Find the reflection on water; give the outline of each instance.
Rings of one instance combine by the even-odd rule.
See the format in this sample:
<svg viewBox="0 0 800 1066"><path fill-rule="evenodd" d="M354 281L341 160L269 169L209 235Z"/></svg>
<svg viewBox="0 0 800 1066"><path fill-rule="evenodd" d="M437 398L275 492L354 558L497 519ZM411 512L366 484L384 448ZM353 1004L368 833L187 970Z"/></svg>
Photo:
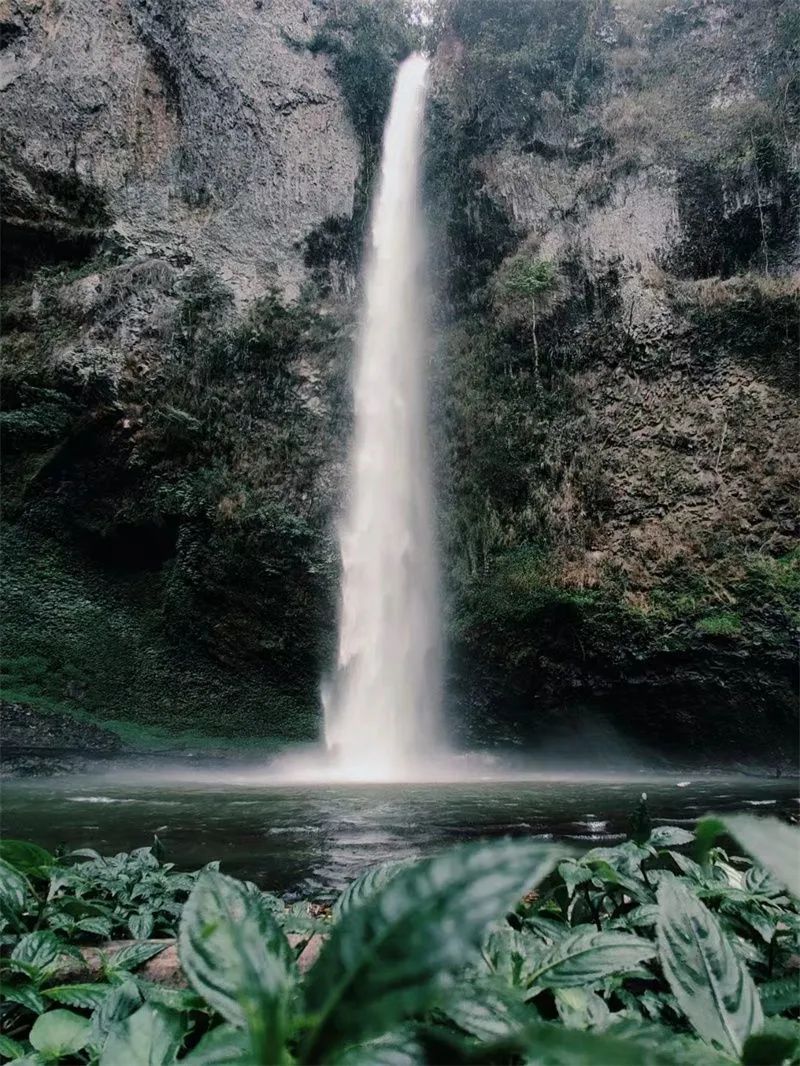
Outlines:
<svg viewBox="0 0 800 1066"><path fill-rule="evenodd" d="M505 835L567 840L581 844L610 843L622 839L630 811L645 789L654 822L690 826L707 811L752 810L756 813L798 817L797 782L736 778L707 778L689 782L664 779L551 780L503 781L455 784L276 786L214 780L169 781L163 776L126 783L116 775L4 782L2 835L28 838L46 846L91 846L107 852L147 845L156 831L166 846L168 858L182 866L197 866L216 858L223 859L223 870L277 892L323 897L337 891L366 866L389 859L419 856L458 840Z"/></svg>

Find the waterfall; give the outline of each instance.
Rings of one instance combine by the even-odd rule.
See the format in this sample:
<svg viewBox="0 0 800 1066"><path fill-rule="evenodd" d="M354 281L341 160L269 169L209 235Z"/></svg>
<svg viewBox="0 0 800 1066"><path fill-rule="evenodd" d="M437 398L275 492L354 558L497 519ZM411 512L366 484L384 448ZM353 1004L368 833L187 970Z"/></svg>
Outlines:
<svg viewBox="0 0 800 1066"><path fill-rule="evenodd" d="M354 384L355 425L349 460L349 495L339 534L342 572L337 665L333 682L324 698L326 741L338 776L353 780L405 780L417 775L440 741L440 646L438 584L427 428L427 305L424 272L424 244L420 200L420 166L428 60L413 54L399 69L384 137L379 188L373 211Z"/></svg>

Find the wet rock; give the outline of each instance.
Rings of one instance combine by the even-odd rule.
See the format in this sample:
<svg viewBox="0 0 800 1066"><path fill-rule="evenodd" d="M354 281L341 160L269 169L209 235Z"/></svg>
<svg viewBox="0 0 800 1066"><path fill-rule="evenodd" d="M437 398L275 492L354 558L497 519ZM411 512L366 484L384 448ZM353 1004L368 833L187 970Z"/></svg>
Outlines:
<svg viewBox="0 0 800 1066"><path fill-rule="evenodd" d="M125 749L122 742L115 734L84 721L79 721L67 714L55 712L44 713L23 703L3 701L0 707L0 731L2 735L2 774L8 776L47 776L78 772L90 768L92 763L118 755Z"/></svg>

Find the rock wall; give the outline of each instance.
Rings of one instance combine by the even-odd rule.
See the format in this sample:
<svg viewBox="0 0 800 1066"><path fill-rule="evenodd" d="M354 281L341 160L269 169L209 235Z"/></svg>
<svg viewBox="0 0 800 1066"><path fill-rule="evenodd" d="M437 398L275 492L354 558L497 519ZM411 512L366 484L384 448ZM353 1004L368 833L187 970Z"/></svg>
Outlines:
<svg viewBox="0 0 800 1066"><path fill-rule="evenodd" d="M442 481L449 496L448 557L459 561L452 576L455 649L452 681L480 736L487 723L508 744L521 726L537 744L542 731L580 734L582 723L599 714L627 736L686 754L737 748L757 720L762 746L785 758L784 740L796 727L795 613L789 601L798 588L797 472L800 454L797 414L797 357L800 347L800 112L793 75L798 45L789 5L683 0L586 4L566 0L545 10L506 0L492 10L480 0L453 0L437 54L433 120L438 138L457 128L450 158L432 153L448 214L451 261L468 263L452 301L459 323L447 343L441 400L452 445ZM446 186L449 172L458 172L460 187ZM453 477L468 462L474 477Z"/></svg>
<svg viewBox="0 0 800 1066"><path fill-rule="evenodd" d="M796 744L796 602L797 351L800 346L800 104L794 71L800 46L788 3L749 4L739 0L448 0L428 33L434 54L426 181L438 295L435 413L453 720L466 743L516 743L593 722L652 746L706 760L747 751L750 737L777 762ZM319 719L317 680L331 659L337 575L333 532L349 416L348 373L355 325L353 287L384 107L396 64L420 34L394 0L112 0L2 0L5 333L3 448L7 543L6 686L14 703L130 721L141 727L293 742L315 737Z"/></svg>
<svg viewBox="0 0 800 1066"><path fill-rule="evenodd" d="M214 271L243 302L273 285L294 296L304 281L303 240L328 215L350 215L360 162L359 150L325 55L313 55L304 47L325 11L310 0L111 0L103 4L49 0L3 0L4 47L0 59L0 81L9 164L33 201L18 225L31 226L33 214L48 215L45 189L59 179L86 183L102 197L111 222L105 234L132 255L162 257L178 268L202 265Z"/></svg>

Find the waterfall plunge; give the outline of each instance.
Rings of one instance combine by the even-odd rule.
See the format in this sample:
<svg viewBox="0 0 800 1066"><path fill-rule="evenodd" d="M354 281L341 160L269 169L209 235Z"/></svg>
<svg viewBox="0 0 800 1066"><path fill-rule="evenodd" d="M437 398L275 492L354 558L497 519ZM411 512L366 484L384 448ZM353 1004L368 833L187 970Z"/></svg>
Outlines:
<svg viewBox="0 0 800 1066"><path fill-rule="evenodd" d="M423 267L424 253L419 188L419 176L428 62L423 56L413 55L399 69L384 139L379 193L373 212L357 363L354 383L355 425L350 457L350 494L339 536L343 572L336 676L325 699L326 739L338 777L354 780L405 780L419 776L422 765L431 759L440 740L440 648L438 582L427 435L427 374L426 299Z"/></svg>

